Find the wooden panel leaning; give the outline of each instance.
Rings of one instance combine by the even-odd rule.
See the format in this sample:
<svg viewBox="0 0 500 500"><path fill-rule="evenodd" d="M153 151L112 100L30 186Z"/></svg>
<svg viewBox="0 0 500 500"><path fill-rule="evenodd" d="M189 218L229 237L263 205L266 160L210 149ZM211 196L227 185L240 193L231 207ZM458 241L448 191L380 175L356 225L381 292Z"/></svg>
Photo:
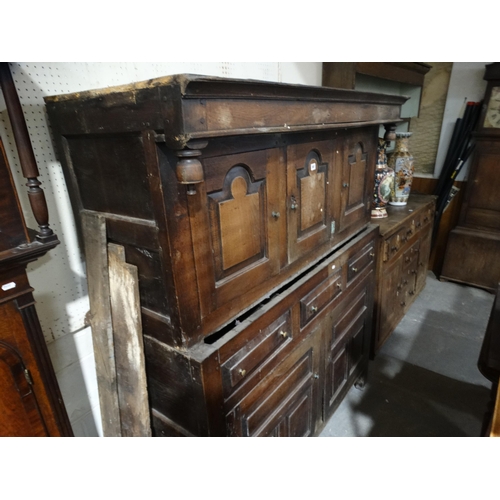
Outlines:
<svg viewBox="0 0 500 500"><path fill-rule="evenodd" d="M46 98L47 109L77 220L91 216L102 218L106 224L106 242L123 246L127 262L138 269L140 306L154 435L315 435L320 426L326 360L323 338L334 317L320 327L318 320L331 312L330 307L362 281L367 288L357 303L363 311L356 326L363 325L373 296L373 256L344 253L361 263L359 275L347 276L348 266L328 271L337 275L315 291L317 275L312 272L364 232L370 222L370 207L379 124L394 127L406 98L317 87L183 75L176 75L114 88ZM366 370L365 355L371 326L352 331L347 327L342 346L335 347L335 356L343 351L346 382L335 386L334 394L343 394ZM291 421L284 421L261 408L265 400L275 409L287 407ZM307 298L292 294L304 275L311 275ZM280 304L267 315L263 313L276 295L294 297ZM253 317L254 327L244 332L238 326ZM300 400L287 400L294 393L302 395ZM350 362L361 352L362 363ZM303 340L304 351L294 351ZM340 364L331 372L340 376ZM268 375L261 371L263 358ZM108 293L98 285L98 293Z"/></svg>
<svg viewBox="0 0 500 500"><path fill-rule="evenodd" d="M84 237L91 312L90 317L96 367L103 433L104 437L149 437L151 432L143 347L141 313L139 298L139 283L136 267L125 262L125 247L107 243L106 219L98 214L84 213L81 218Z"/></svg>

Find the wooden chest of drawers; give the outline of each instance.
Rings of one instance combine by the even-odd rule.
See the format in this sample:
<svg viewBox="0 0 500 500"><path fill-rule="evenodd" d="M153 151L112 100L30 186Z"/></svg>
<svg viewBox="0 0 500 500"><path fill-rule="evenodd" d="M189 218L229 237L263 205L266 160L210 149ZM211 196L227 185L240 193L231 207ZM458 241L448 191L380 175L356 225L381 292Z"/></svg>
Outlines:
<svg viewBox="0 0 500 500"><path fill-rule="evenodd" d="M104 217L108 241L125 246L126 261L138 267L148 383L155 435L310 435L318 432L319 423L338 403L340 395L366 368L373 292L375 228L368 229L379 125L399 122L400 107L406 98L333 89L178 75L113 89L46 98L47 108L76 215ZM329 401L323 413L321 401Z"/></svg>
<svg viewBox="0 0 500 500"><path fill-rule="evenodd" d="M431 242L435 208L435 196L411 194L407 206L387 206L389 217L379 222L380 234L378 244L377 283L375 301L375 331L372 355L376 353L387 339L414 301L425 285L427 270L431 247Z"/></svg>

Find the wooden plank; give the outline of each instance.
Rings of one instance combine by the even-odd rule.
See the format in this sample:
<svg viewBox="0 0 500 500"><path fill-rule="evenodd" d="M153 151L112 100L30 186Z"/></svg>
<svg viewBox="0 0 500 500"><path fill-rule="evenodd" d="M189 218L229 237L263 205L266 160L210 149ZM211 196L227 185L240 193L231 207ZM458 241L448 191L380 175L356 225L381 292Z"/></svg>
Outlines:
<svg viewBox="0 0 500 500"><path fill-rule="evenodd" d="M126 263L124 246L108 244L109 284L114 343L114 353L116 366L118 397L120 411L122 436L129 437L151 437L151 429L145 366L144 347L142 333L141 310L139 295L139 283L137 267Z"/></svg>
<svg viewBox="0 0 500 500"><path fill-rule="evenodd" d="M106 222L103 216L86 213L82 213L82 230L84 238L90 306L91 315L90 315L98 388L103 433L104 437L114 437L121 436L120 414L118 401L111 312L109 296L108 262L106 240Z"/></svg>

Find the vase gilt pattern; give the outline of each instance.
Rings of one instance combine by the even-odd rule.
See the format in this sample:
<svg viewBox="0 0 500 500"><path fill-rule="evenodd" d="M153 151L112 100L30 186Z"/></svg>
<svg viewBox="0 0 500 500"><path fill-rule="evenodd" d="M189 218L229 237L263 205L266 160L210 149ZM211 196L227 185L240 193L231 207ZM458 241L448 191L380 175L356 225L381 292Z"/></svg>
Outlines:
<svg viewBox="0 0 500 500"><path fill-rule="evenodd" d="M394 183L394 170L390 168L387 163L387 157L386 152L387 142L383 139L379 138L379 142L377 150L377 161L375 171L375 176L374 189L372 201L371 214L371 218L383 218L387 216L386 206L390 199L392 187Z"/></svg>
<svg viewBox="0 0 500 500"><path fill-rule="evenodd" d="M394 151L390 156L388 162L389 167L393 169L395 174L393 187L391 191L390 205L406 205L410 194L414 171L414 159L408 148L409 139L413 133L410 132L396 133L396 143Z"/></svg>

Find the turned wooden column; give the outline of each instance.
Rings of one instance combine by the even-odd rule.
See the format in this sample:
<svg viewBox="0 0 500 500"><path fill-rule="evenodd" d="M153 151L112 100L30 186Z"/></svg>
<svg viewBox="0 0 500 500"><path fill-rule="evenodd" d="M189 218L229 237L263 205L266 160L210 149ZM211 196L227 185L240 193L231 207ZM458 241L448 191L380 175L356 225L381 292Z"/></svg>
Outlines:
<svg viewBox="0 0 500 500"><path fill-rule="evenodd" d="M27 179L28 195L33 214L39 227L36 239L41 242L46 242L58 239L49 225L49 218L47 205L44 192L40 187L41 183L38 179L39 173L33 151L19 98L17 94L8 63L6 62L0 62L0 86L3 93L19 156L23 176Z"/></svg>

